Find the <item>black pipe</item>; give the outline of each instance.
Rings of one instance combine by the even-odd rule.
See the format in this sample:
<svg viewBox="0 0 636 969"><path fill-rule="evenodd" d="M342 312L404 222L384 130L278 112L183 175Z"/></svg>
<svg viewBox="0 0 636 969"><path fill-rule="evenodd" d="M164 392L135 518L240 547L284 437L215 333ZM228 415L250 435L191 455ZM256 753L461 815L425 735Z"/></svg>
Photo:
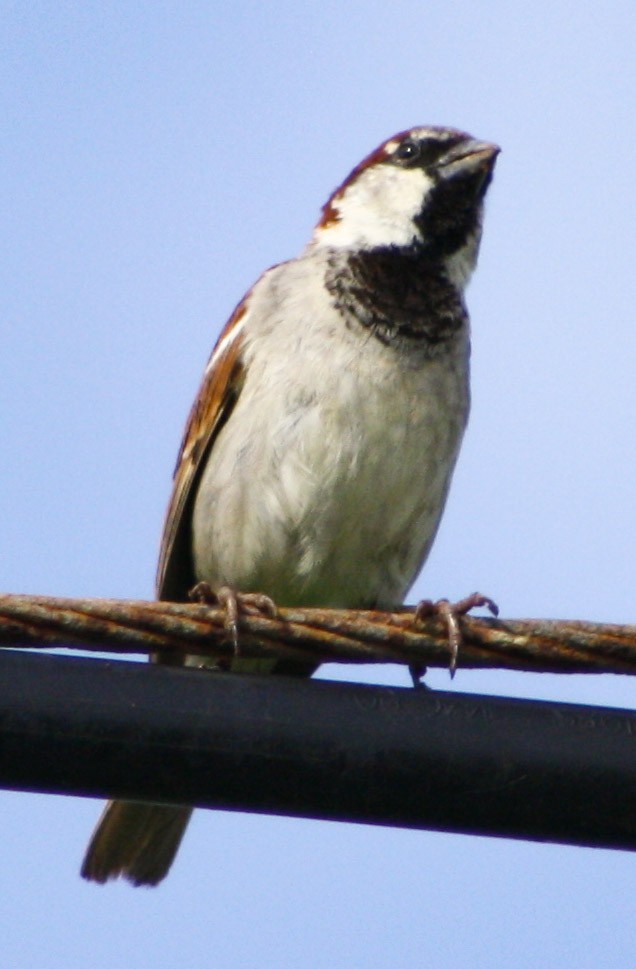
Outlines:
<svg viewBox="0 0 636 969"><path fill-rule="evenodd" d="M629 711L432 691L225 674L143 664L51 656L0 650L0 786L15 790L191 803L201 806L628 849L636 849L636 714Z"/></svg>

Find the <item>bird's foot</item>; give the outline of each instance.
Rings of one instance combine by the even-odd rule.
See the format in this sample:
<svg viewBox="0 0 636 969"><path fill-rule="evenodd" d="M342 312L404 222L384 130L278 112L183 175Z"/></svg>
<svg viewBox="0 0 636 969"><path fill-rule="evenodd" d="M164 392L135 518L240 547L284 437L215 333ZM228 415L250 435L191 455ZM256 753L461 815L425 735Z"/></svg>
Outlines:
<svg viewBox="0 0 636 969"><path fill-rule="evenodd" d="M428 690L430 688L422 681L427 671L427 667L422 664L409 664L408 668L412 681L413 687L420 689L424 689Z"/></svg>
<svg viewBox="0 0 636 969"><path fill-rule="evenodd" d="M278 618L278 610L273 600L267 595L260 593L240 593L228 586L222 586L215 590L208 582L199 582L190 590L189 595L190 600L202 604L217 605L225 611L225 628L232 641L235 654L239 655L239 618L241 614L250 615L263 615L273 618Z"/></svg>
<svg viewBox="0 0 636 969"><path fill-rule="evenodd" d="M431 600L421 600L416 607L414 617L414 624L419 620L436 616L441 618L446 622L450 654L449 670L452 679L456 670L459 651L462 641L462 634L458 617L465 615L474 608L485 607L496 617L499 613L498 607L492 599L479 593L474 593L454 603L446 599L441 599L435 602ZM422 667L409 667L415 685L417 680L418 685L422 672Z"/></svg>

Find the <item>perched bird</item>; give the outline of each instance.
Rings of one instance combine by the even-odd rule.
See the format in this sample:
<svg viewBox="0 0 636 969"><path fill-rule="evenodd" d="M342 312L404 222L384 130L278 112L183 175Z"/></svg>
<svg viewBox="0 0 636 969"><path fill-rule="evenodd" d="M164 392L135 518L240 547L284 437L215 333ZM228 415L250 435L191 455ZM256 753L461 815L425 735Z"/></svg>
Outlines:
<svg viewBox="0 0 636 969"><path fill-rule="evenodd" d="M463 293L476 262L482 227L483 203L499 149L451 127L415 127L388 140L357 165L327 202L311 240L300 256L267 270L238 305L216 343L188 421L177 464L160 554L156 594L161 599L183 601L198 582L220 593L230 611L261 604L258 593L281 605L388 608L401 604L429 552L441 517L469 410L469 323ZM97 826L83 863L82 876L100 882L122 875L135 884L157 884L170 868L191 813L190 807L110 802ZM311 674L313 668L272 662L269 671ZM258 669L259 661L236 659L230 664L234 670ZM189 657L188 663L203 665L202 657Z"/></svg>

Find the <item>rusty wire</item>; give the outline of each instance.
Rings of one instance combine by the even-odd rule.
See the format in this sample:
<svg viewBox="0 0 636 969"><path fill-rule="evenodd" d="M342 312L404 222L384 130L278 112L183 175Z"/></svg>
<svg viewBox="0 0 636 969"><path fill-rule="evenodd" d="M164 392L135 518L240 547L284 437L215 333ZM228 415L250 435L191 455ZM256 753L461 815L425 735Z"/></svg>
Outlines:
<svg viewBox="0 0 636 969"><path fill-rule="evenodd" d="M226 628L224 611L204 605L108 599L77 599L19 595L0 595L0 646L40 648L67 647L98 652L149 654L157 651L176 657L187 653L215 657L233 656L236 651ZM437 617L414 622L413 610L406 608L395 613L311 608L280 608L279 617L241 615L239 652L244 657L294 659L305 662L396 663L410 666L447 667L449 662L448 632L445 623ZM636 673L636 626L553 620L503 620L470 616L461 617L462 642L457 665L464 668L496 668L539 672Z"/></svg>

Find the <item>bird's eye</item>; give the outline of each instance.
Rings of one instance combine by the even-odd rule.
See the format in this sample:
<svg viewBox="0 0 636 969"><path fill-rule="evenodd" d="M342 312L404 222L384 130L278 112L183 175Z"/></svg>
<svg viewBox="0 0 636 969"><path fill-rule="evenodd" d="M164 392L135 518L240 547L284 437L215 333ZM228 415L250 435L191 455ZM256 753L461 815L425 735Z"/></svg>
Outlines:
<svg viewBox="0 0 636 969"><path fill-rule="evenodd" d="M420 147L417 142L410 140L406 140L399 145L395 152L395 157L400 160L410 162L416 160L420 155Z"/></svg>

